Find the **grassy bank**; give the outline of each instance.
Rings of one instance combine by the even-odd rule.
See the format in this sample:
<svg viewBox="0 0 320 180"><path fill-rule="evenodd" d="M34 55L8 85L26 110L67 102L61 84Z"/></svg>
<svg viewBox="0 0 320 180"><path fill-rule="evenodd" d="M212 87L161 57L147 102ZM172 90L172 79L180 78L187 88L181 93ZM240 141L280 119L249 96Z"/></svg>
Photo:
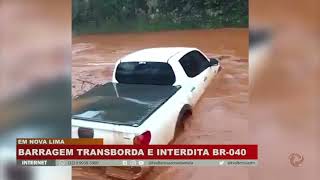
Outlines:
<svg viewBox="0 0 320 180"><path fill-rule="evenodd" d="M115 32L137 32L186 29L218 28L227 27L248 27L248 1L246 0L227 1L223 0L104 0L72 0L72 21L74 34L110 33Z"/></svg>
<svg viewBox="0 0 320 180"><path fill-rule="evenodd" d="M98 24L94 21L73 25L73 35L90 34L102 33L129 32L150 32L166 30L174 30L197 29L220 28L229 27L248 27L248 24L246 20L243 22L227 22L229 23L218 21L220 20L207 22L203 21L202 22L196 21L189 21L181 23L177 23L166 20L159 20L155 22L149 22L143 19L137 19L124 22L117 22L107 21L103 23Z"/></svg>

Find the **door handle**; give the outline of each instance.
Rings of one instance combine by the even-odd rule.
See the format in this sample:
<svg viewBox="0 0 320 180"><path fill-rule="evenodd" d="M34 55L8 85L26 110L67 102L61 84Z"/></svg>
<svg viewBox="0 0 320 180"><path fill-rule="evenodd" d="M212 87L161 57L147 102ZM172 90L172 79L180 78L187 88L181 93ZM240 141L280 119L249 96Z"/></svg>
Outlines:
<svg viewBox="0 0 320 180"><path fill-rule="evenodd" d="M192 87L191 91L192 93L195 89L195 87Z"/></svg>
<svg viewBox="0 0 320 180"><path fill-rule="evenodd" d="M203 81L205 82L207 79L207 77L204 77Z"/></svg>

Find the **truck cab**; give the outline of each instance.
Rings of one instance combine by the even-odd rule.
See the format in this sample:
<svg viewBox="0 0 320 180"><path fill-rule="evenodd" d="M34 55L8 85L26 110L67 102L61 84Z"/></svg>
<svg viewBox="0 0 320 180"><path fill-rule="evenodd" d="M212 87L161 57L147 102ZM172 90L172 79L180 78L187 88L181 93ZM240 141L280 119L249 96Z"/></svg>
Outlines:
<svg viewBox="0 0 320 180"><path fill-rule="evenodd" d="M172 48L154 48L141 50L127 56L119 60L116 64L115 70L113 74L113 82L120 83L131 83L135 84L139 83L143 84L166 85L181 86L183 90L188 96L185 103L194 106L211 80L219 70L221 68L218 60L207 58L199 49L193 48L183 48L176 47Z"/></svg>

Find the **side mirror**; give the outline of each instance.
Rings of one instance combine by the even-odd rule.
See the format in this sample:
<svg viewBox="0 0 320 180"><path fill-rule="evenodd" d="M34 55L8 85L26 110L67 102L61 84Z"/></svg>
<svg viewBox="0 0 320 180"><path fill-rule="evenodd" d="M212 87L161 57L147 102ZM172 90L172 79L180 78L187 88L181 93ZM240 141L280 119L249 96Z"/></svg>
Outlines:
<svg viewBox="0 0 320 180"><path fill-rule="evenodd" d="M219 64L219 61L218 60L214 58L210 58L210 66L215 66Z"/></svg>

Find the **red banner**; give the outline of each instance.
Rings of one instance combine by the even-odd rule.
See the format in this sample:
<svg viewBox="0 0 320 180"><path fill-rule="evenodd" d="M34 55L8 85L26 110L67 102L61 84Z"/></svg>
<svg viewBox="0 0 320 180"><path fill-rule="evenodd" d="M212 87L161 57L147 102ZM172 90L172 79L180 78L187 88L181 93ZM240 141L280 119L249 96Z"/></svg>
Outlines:
<svg viewBox="0 0 320 180"><path fill-rule="evenodd" d="M191 160L204 159L243 159L254 160L258 159L258 149L257 145L150 145L146 146L130 145L79 145L57 144L21 144L17 143L17 160L46 160L65 159L63 160L72 159L120 159L148 159L152 160L163 159Z"/></svg>

